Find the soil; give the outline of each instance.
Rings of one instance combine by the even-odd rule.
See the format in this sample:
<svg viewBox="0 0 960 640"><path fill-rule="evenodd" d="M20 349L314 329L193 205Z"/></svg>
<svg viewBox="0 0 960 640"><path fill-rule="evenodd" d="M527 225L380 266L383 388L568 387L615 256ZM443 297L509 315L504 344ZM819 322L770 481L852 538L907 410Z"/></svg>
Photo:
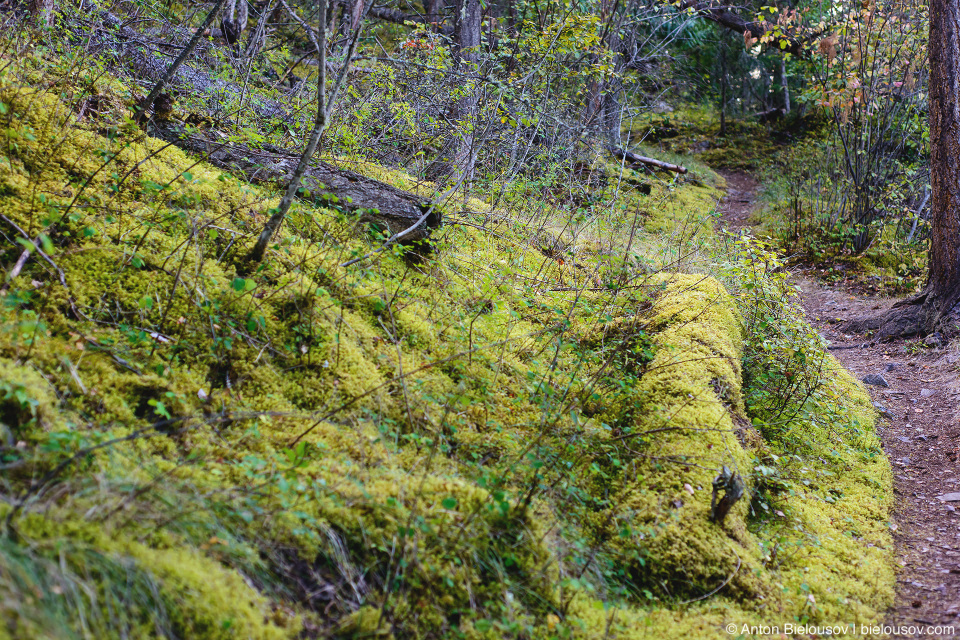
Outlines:
<svg viewBox="0 0 960 640"><path fill-rule="evenodd" d="M931 346L920 340L873 343L863 336L843 334L838 329L839 322L888 309L896 300L869 296L825 285L809 272L797 271L793 276L801 291L801 300L809 320L828 341L830 352L859 379L872 374L881 376L889 386L865 385L882 414L877 424L884 448L893 468L895 505L891 523L899 568L896 600L885 623L902 631L890 637L960 638L960 501L946 501L940 496L960 492L960 432L957 373L960 368L960 350L957 345ZM733 231L749 226L754 213L757 183L745 173L724 173L729 192L721 203L722 224ZM953 624L953 632L939 635L926 628ZM907 630L920 627L915 635Z"/></svg>

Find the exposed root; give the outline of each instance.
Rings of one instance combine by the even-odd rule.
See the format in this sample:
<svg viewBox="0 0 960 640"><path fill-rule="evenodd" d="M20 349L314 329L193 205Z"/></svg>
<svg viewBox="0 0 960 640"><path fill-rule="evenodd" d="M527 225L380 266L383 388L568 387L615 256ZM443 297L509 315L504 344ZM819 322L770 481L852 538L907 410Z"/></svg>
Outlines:
<svg viewBox="0 0 960 640"><path fill-rule="evenodd" d="M889 309L879 314L855 318L844 323L839 327L846 333L865 334L872 331L875 340L881 341L927 335L936 331L949 335L958 334L956 319L951 311L955 305L953 300L945 301L943 297L934 295L927 290L915 296L898 302Z"/></svg>

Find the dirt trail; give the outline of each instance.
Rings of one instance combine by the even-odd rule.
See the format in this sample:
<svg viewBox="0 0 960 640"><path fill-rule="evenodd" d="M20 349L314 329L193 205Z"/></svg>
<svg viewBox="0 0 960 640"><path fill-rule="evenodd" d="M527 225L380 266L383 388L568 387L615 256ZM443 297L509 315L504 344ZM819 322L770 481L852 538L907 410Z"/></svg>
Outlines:
<svg viewBox="0 0 960 640"><path fill-rule="evenodd" d="M893 463L895 507L892 523L898 563L897 594L894 606L888 613L887 624L898 628L954 625L954 633L937 634L923 628L926 635L899 633L891 637L960 638L960 501L944 501L939 496L960 492L960 423L958 417L957 369L960 353L956 345L930 347L918 341L900 341L872 345L861 336L845 335L838 330L838 322L889 307L895 300L859 296L825 286L799 271L795 276L809 320L829 342L832 354L859 379L872 374L881 376L889 386L866 385L875 403L883 408L878 427L885 452ZM741 173L725 173L729 193L721 204L722 224L732 230L749 225L758 185L751 176Z"/></svg>

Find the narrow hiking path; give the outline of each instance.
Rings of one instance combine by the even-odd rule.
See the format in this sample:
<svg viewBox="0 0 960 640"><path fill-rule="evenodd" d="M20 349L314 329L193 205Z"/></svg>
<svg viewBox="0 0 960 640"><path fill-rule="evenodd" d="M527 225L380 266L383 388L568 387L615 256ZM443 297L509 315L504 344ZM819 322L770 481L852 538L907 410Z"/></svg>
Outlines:
<svg viewBox="0 0 960 640"><path fill-rule="evenodd" d="M892 525L898 565L897 597L885 623L895 627L933 627L952 624L955 630L938 635L925 628L914 633L894 633L893 637L960 638L960 478L957 364L960 359L958 345L929 345L919 341L896 341L879 345L858 336L843 334L838 329L839 322L889 307L896 300L860 296L826 286L799 270L793 276L801 291L801 300L809 320L829 342L832 354L860 380L869 375L880 376L879 385L866 385L882 414L877 426L883 446L893 466L895 503ZM749 225L755 209L758 184L750 175L740 172L721 172L728 184L728 194L721 203L722 225L734 231Z"/></svg>

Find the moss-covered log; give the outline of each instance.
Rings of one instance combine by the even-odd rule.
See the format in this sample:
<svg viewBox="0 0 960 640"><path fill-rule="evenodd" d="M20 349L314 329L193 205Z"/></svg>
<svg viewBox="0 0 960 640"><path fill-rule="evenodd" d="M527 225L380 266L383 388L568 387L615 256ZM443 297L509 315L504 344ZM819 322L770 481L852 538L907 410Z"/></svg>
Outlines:
<svg viewBox="0 0 960 640"><path fill-rule="evenodd" d="M442 219L440 209L429 200L353 171L337 167L317 159L307 170L302 181L301 196L322 205L360 214L362 221L374 222L390 235L402 231L419 222L417 228L405 236L403 242L410 243L425 240L432 230L440 226ZM200 132L188 132L183 126L167 122L154 122L148 128L153 135L186 151L200 156L213 165L240 175L251 183L277 186L286 183L296 167L299 157L282 149L270 146L258 149L243 145L224 143Z"/></svg>

